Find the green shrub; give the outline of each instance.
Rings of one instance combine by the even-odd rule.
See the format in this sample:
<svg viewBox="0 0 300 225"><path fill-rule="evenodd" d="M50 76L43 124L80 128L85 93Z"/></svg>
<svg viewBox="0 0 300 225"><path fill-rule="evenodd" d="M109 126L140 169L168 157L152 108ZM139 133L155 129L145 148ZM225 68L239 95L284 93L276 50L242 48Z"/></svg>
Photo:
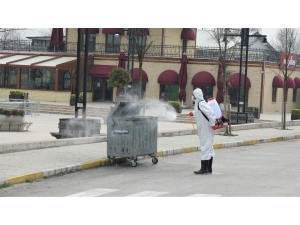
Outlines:
<svg viewBox="0 0 300 225"><path fill-rule="evenodd" d="M245 111L248 112L258 112L258 108L256 107L245 107Z"/></svg>
<svg viewBox="0 0 300 225"><path fill-rule="evenodd" d="M294 115L300 115L300 109L294 108L292 109L291 110L291 114Z"/></svg>
<svg viewBox="0 0 300 225"><path fill-rule="evenodd" d="M70 99L75 99L76 98L76 94L71 94L70 97ZM80 99L82 102L83 98L83 93L80 93L79 97L79 101Z"/></svg>
<svg viewBox="0 0 300 225"><path fill-rule="evenodd" d="M168 101L168 105L169 104L173 106L180 106L181 102L179 101Z"/></svg>
<svg viewBox="0 0 300 225"><path fill-rule="evenodd" d="M119 88L123 88L128 86L128 85L132 80L131 76L127 70L120 68L114 68L110 73L109 75L109 79L107 79L107 83L112 87Z"/></svg>
<svg viewBox="0 0 300 225"><path fill-rule="evenodd" d="M10 95L19 96L24 96L24 92L22 91L10 91Z"/></svg>
<svg viewBox="0 0 300 225"><path fill-rule="evenodd" d="M0 108L0 115L4 115L8 117L13 116L19 116L24 117L25 113L25 111L24 110L20 110L14 109L11 110Z"/></svg>

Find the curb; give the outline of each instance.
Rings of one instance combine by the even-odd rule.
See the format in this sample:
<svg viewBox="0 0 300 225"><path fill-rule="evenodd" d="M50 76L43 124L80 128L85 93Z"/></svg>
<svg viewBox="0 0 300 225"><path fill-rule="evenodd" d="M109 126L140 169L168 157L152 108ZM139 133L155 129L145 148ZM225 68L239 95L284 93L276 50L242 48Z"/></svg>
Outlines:
<svg viewBox="0 0 300 225"><path fill-rule="evenodd" d="M102 136L92 137L86 137L63 139L59 139L48 141L50 140L44 141L27 142L12 144L6 144L0 145L0 154L4 153L17 152L29 150L43 149L45 148L58 147L74 145L90 144L94 143L105 142L107 141L107 136L102 133ZM231 131L245 130L248 129L271 128L280 127L282 122L267 122L265 123L258 123L240 124L231 126ZM159 132L156 137L169 137L174 136L191 135L195 133L194 129L185 130L166 132ZM300 120L294 120L292 121L286 121L286 126L300 126ZM224 127L223 129L217 130L215 134L226 131Z"/></svg>
<svg viewBox="0 0 300 225"><path fill-rule="evenodd" d="M31 182L34 180L45 178L49 178L54 176L58 176L83 170L88 169L106 166L110 165L110 160L107 158L98 160L80 163L59 168L48 169L43 171L39 171L31 173L16 176L5 179L0 181L0 190L2 184L17 184L27 182ZM300 134L295 134L297 135L283 136L253 140L248 140L235 142L221 143L214 143L213 146L216 149L245 146L266 143L296 139L300 139ZM188 147L184 147L176 149L157 150L156 157L161 157L174 155L179 154L199 151L201 147L197 146L192 146ZM120 164L127 161L127 158L114 158L115 162ZM138 158L139 160L144 159L151 158L151 156L139 156Z"/></svg>

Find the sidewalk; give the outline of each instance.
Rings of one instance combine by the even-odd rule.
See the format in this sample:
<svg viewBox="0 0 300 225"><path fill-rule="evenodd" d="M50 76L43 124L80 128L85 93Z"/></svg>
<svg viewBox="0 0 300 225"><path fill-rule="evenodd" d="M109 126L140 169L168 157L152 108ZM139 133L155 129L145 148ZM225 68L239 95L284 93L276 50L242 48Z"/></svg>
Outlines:
<svg viewBox="0 0 300 225"><path fill-rule="evenodd" d="M50 134L50 132L58 132L58 126L59 118L71 118L75 116L48 114L42 113L38 116L26 116L26 120L33 123L30 127L28 132L0 132L0 185L6 182L13 184L25 182L26 178L32 180L46 177L50 177L57 174L107 165L110 163L107 157L106 128L106 124L101 122L100 137L90 137L66 139L57 139ZM260 123L256 123L236 125L232 125L232 133L236 135L230 137L216 134L214 140L214 146L217 155L218 149L237 146L256 144L300 138L300 121L290 121L290 115L287 113L287 130L279 130L281 118L281 114L261 114ZM164 156L189 152L198 151L199 142L199 138L195 135L192 123L178 123L170 121L158 121L158 128L157 153L157 158ZM145 158L145 163L152 163L151 158L140 156L139 160ZM188 113L192 109L183 109L182 113ZM118 163L124 161L123 157L115 160Z"/></svg>

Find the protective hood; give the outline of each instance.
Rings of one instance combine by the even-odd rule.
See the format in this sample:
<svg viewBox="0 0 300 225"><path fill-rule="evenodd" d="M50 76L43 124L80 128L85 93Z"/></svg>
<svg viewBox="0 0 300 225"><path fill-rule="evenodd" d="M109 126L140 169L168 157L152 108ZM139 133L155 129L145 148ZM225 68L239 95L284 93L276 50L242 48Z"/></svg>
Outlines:
<svg viewBox="0 0 300 225"><path fill-rule="evenodd" d="M194 95L196 99L202 101L200 100L204 100L203 95L203 93L201 89L200 88L196 88L193 92Z"/></svg>

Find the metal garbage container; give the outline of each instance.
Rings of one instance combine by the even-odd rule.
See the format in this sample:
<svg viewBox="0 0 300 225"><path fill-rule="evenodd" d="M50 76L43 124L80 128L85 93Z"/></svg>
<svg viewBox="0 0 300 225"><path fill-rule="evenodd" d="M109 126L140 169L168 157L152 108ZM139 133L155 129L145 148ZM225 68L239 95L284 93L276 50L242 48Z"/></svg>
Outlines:
<svg viewBox="0 0 300 225"><path fill-rule="evenodd" d="M114 108L112 108L108 116L107 121L107 156L110 160L110 164L114 164L114 158L117 157L127 158L131 160L132 167L137 167L137 157L147 155L151 156L153 164L155 164L159 161L156 157L157 149L157 131L158 117L148 116L144 116L140 115L141 109L145 106L146 102L117 102Z"/></svg>

